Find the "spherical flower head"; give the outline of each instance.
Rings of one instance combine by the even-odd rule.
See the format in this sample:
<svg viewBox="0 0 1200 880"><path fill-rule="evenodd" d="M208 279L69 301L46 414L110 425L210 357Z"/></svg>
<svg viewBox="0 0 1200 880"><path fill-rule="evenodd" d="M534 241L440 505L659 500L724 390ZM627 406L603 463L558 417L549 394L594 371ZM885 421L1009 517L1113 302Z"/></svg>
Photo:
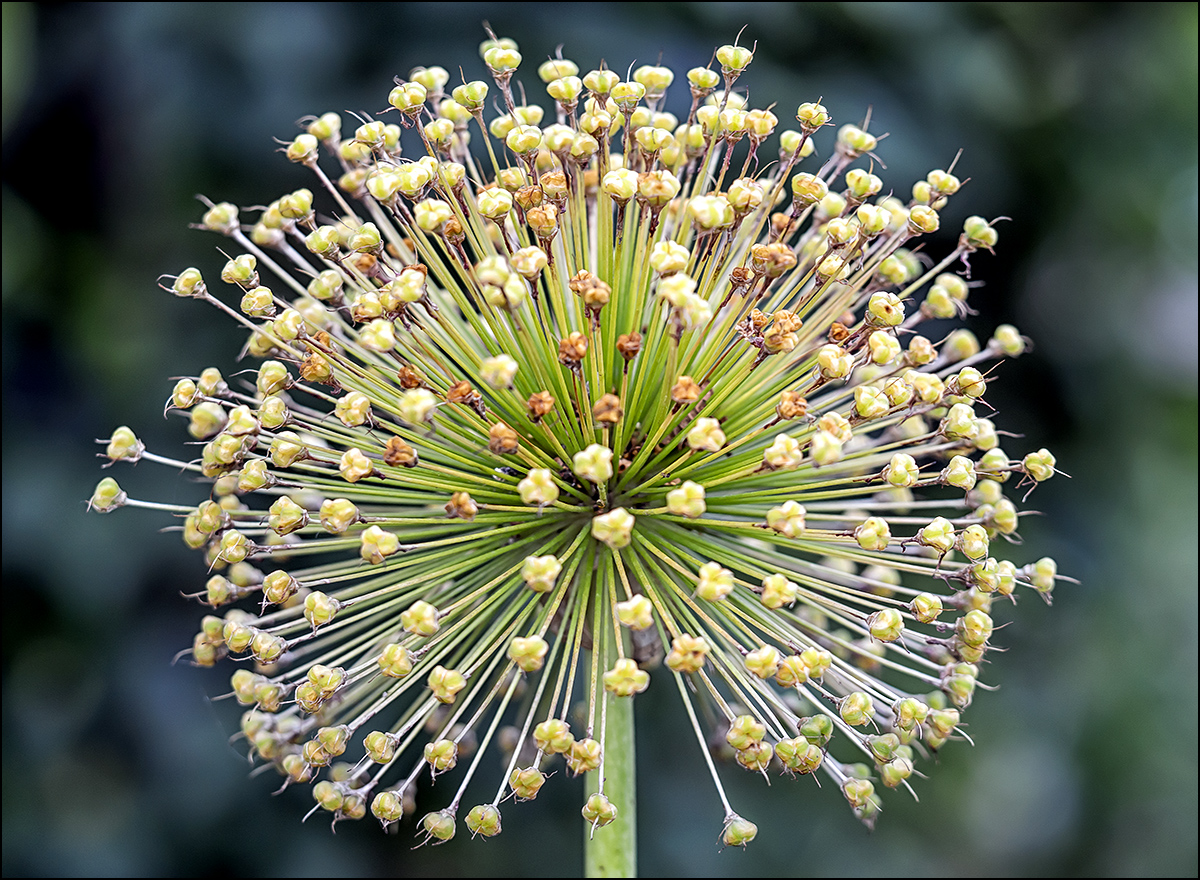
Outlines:
<svg viewBox="0 0 1200 880"><path fill-rule="evenodd" d="M217 305L246 326L250 374L228 383L216 368L173 380L166 408L182 409L197 452L171 459L122 426L100 441L104 467L155 461L190 470L209 485L185 506L144 503L105 478L88 503L98 513L136 505L176 511L184 544L202 552L194 598L205 606L189 654L196 666L241 661L229 684L253 761L272 766L340 822L372 814L387 828L412 810L412 768L465 781L489 767L469 750L499 750L510 756L495 799L466 812L471 836L499 835L502 799L533 799L554 774L541 762L561 754L569 772L613 775L631 756L617 744L630 713L615 706L647 689L655 655L680 687L704 753L724 735L728 761L757 773L826 774L861 821L875 823L891 790L924 784L924 756L961 738L962 713L997 673L1011 596L1030 588L1047 600L1060 578L1053 560L1009 561L1025 501L1004 497L1005 487L1031 488L1058 472L1051 452L999 449L1009 430L985 402L997 374L987 362L1027 351L1029 341L1005 324L988 339L922 322L961 320L998 239L994 221L969 216L952 254L934 254L949 201L965 189L952 167L914 182L890 179L866 122L823 133L834 115L819 103L799 103L794 128L781 132L774 109L752 106L744 77L755 50L732 42L683 80L661 65L587 71L559 56L536 65L545 92L521 82L517 43L490 33L480 52L491 76L448 89L456 62L420 68L383 89L393 120L311 115L279 152L312 182L250 208L208 203L201 227L224 238L220 284L191 267L160 280L185 305ZM599 779L579 811L592 832L613 835L631 816ZM745 846L758 829L731 809L716 764L708 763L726 811L722 843ZM460 797L417 823L423 844L454 837ZM674 87L694 102L684 120L662 110ZM818 169L805 159L832 147L832 159Z"/></svg>

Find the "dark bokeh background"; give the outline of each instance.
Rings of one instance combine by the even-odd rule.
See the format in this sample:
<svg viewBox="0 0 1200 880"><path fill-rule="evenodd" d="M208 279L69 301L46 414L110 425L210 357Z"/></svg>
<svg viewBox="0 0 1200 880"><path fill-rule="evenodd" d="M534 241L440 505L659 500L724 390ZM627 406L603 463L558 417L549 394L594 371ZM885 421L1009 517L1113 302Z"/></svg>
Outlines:
<svg viewBox="0 0 1200 880"><path fill-rule="evenodd" d="M661 59L681 73L744 30L759 50L746 77L754 107L777 101L784 121L797 103L822 96L837 122L858 120L869 105L896 191L966 150L957 170L972 180L947 213L950 227L968 213L1007 216L997 257L975 259L977 331L1011 319L1039 343L1032 355L1005 364L995 392L1004 427L1026 434L1009 451L1050 445L1073 480L1053 479L1034 495L1046 517L1026 522L1021 559L1052 554L1083 586L1060 585L1052 610L1026 596L987 675L1000 689L977 700L968 717L977 746L948 748L916 804L893 794L873 836L855 822L836 790L725 770L734 805L762 829L748 853L717 850L721 813L671 688L655 687L638 700L643 875L1196 875L1197 11L1196 4L700 4L109 4L42 6L3 4L3 766L4 874L569 875L582 870L579 784L556 777L535 803L508 808L500 838L413 851L412 824L388 837L369 820L330 833L320 818L302 826L307 790L269 797L275 779L252 778L227 739L237 714L228 703L209 703L227 676L169 664L174 651L189 644L197 612L177 595L203 582L203 566L150 511L85 516L83 503L101 473L90 440L128 423L158 452L178 451L184 432L160 416L170 379L214 364L231 374L243 336L213 312L156 290L155 276L195 264L211 276L221 267L217 238L185 228L201 213L193 194L258 205L309 181L272 149L308 112L383 108L393 75L430 63L484 77L476 49L484 19L522 45L530 94L542 95L532 68L558 45L586 71L604 56L614 68ZM133 496L195 504L200 488L164 468L144 464L116 475Z"/></svg>

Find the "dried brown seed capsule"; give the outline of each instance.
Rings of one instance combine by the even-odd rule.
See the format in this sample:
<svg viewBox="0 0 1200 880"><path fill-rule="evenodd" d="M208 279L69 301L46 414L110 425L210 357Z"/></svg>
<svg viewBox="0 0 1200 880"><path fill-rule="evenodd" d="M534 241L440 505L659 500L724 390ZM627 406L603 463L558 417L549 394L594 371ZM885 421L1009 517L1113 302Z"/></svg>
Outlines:
<svg viewBox="0 0 1200 880"><path fill-rule="evenodd" d="M535 424L541 421L553 408L555 401L554 397L546 391L541 391L535 393L529 397L526 403L526 407L531 419Z"/></svg>
<svg viewBox="0 0 1200 880"><path fill-rule="evenodd" d="M839 322L833 322L829 330L828 337L830 341L835 344L839 344L848 338L852 333L846 326Z"/></svg>
<svg viewBox="0 0 1200 880"><path fill-rule="evenodd" d="M624 411L620 400L615 394L604 394L593 407L593 417L598 422L610 425L617 423L622 418Z"/></svg>
<svg viewBox="0 0 1200 880"><path fill-rule="evenodd" d="M802 326L802 321L791 311L784 308L773 313L771 317L774 329L778 332L785 333L793 333Z"/></svg>
<svg viewBox="0 0 1200 880"><path fill-rule="evenodd" d="M574 275L568 282L568 286L571 291L577 295L581 295L589 288L601 282L598 276L591 272L585 270L581 270Z"/></svg>
<svg viewBox="0 0 1200 880"><path fill-rule="evenodd" d="M543 175L540 179L541 186L543 191L549 198L557 200L565 197L568 191L568 181L566 175L561 171L554 171Z"/></svg>
<svg viewBox="0 0 1200 880"><path fill-rule="evenodd" d="M450 387L446 394L446 401L449 403L458 403L473 406L477 401L481 399L481 395L473 387L469 381L461 380Z"/></svg>
<svg viewBox="0 0 1200 880"><path fill-rule="evenodd" d="M791 420L804 417L807 413L808 402L799 392L791 391L785 391L781 393L779 402L776 408L777 415L784 420Z"/></svg>
<svg viewBox="0 0 1200 880"><path fill-rule="evenodd" d="M424 386L425 383L423 379L412 367L406 365L400 368L397 374L401 387L406 390L410 390Z"/></svg>
<svg viewBox="0 0 1200 880"><path fill-rule="evenodd" d="M778 238L786 238L796 231L799 227L799 221L791 218L787 213L779 212L772 215L771 222L772 234Z"/></svg>
<svg viewBox="0 0 1200 880"><path fill-rule="evenodd" d="M393 437L388 440L384 456L385 463L391 466L401 466L409 468L415 467L419 462L418 453L414 448L399 437Z"/></svg>
<svg viewBox="0 0 1200 880"><path fill-rule="evenodd" d="M606 283L602 281L598 281L582 291L582 298L587 308L597 313L608 303L611 297L611 287Z"/></svg>
<svg viewBox="0 0 1200 880"><path fill-rule="evenodd" d="M617 346L618 351L626 361L630 361L639 353L642 343L642 334L635 332L628 334L623 334L618 337Z"/></svg>
<svg viewBox="0 0 1200 880"><path fill-rule="evenodd" d="M573 332L566 338L561 340L559 344L559 362L573 369L577 368L586 354L588 343L587 339L582 333Z"/></svg>
<svg viewBox="0 0 1200 880"><path fill-rule="evenodd" d="M347 262L351 265L359 272L364 275L368 275L372 274L378 262L376 257L370 254L364 253L360 253L349 256Z"/></svg>
<svg viewBox="0 0 1200 880"><path fill-rule="evenodd" d="M553 205L544 205L532 209L526 213L526 220L529 226L540 239L551 239L558 231L558 224L557 211Z"/></svg>
<svg viewBox="0 0 1200 880"><path fill-rule="evenodd" d="M465 234L461 222L456 218L452 217L442 226L442 233L446 240L453 244L460 244L465 238Z"/></svg>
<svg viewBox="0 0 1200 880"><path fill-rule="evenodd" d="M445 506L448 518L459 518L469 521L473 520L478 512L478 506L467 492L454 492L450 500Z"/></svg>
<svg viewBox="0 0 1200 880"><path fill-rule="evenodd" d="M753 274L750 269L743 266L738 266L731 270L729 278L730 284L733 289L738 292L744 292L749 286L753 279Z"/></svg>
<svg viewBox="0 0 1200 880"><path fill-rule="evenodd" d="M524 211L528 211L541 205L544 199L544 193L540 186L531 185L522 187L518 189L514 196L514 200L519 207Z"/></svg>
<svg viewBox="0 0 1200 880"><path fill-rule="evenodd" d="M694 402L700 397L701 389L692 377L685 375L681 375L671 389L670 394L672 401L679 404L689 404Z"/></svg>
<svg viewBox="0 0 1200 880"><path fill-rule="evenodd" d="M502 422L497 422L490 427L488 447L491 452L498 454L512 454L516 452L519 446L518 435L514 430Z"/></svg>
<svg viewBox="0 0 1200 880"><path fill-rule="evenodd" d="M769 244L759 244L751 248L751 265L755 273L770 278L777 278L796 265L797 259L791 248L779 242Z"/></svg>
<svg viewBox="0 0 1200 880"><path fill-rule="evenodd" d="M333 386L337 384L334 378L332 364L322 355L313 351L302 363L300 367L300 374L306 381L319 383Z"/></svg>

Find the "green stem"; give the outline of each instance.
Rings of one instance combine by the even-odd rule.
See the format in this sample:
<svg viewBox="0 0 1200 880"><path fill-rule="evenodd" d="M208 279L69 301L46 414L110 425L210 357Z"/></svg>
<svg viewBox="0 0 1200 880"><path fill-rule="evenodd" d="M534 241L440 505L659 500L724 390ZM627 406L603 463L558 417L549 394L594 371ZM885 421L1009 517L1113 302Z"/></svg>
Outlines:
<svg viewBox="0 0 1200 880"><path fill-rule="evenodd" d="M635 748L633 698L612 698L607 700L604 763L604 793L618 811L616 820L606 827L593 829L585 825L585 876L590 878L637 877L636 759ZM587 797L599 790L599 770L586 774Z"/></svg>

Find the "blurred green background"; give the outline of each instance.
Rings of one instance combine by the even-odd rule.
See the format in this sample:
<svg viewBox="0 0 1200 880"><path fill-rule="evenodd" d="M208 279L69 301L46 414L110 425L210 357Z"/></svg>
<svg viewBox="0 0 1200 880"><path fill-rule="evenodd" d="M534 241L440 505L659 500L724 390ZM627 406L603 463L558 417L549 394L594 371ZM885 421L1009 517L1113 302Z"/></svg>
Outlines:
<svg viewBox="0 0 1200 880"><path fill-rule="evenodd" d="M101 473L91 440L129 423L154 451L176 452L185 434L160 414L174 377L214 364L230 375L244 335L212 310L158 291L155 276L191 265L215 275L221 239L185 228L201 214L194 193L253 206L309 181L273 150L308 112L383 109L393 75L435 63L480 79L481 21L518 40L530 67L562 47L584 69L657 61L685 71L739 32L759 49L745 78L753 107L776 102L784 125L797 102L823 97L836 122L857 121L871 106L890 185L899 192L964 149L957 171L972 181L951 205L949 227L969 213L1006 217L997 256L975 258L977 332L1009 319L1038 342L1033 354L1003 365L991 399L1021 449L1050 445L1070 479L1051 480L1032 499L1047 516L1026 521L1021 560L1049 554L1083 585L1060 584L1052 610L1026 595L986 677L1000 689L977 699L967 718L976 745L947 748L916 803L892 794L874 835L859 826L834 788L724 770L734 805L762 829L749 851L717 851L721 812L671 687L654 687L638 700L642 874L703 876L1196 875L1197 869L1197 6L1193 4L992 3L352 4L3 4L3 766L5 875L569 875L581 872L581 784L557 776L536 802L508 809L500 838L413 850L412 823L387 836L370 820L329 830L319 817L302 826L308 790L270 797L276 778L254 777L226 737L235 729L235 707L211 702L229 675L170 663L189 642L199 612L178 596L204 582L203 564L149 511L85 516L84 502ZM115 474L134 497L195 504L203 490L185 477L147 463ZM542 94L532 70L522 72L531 96Z"/></svg>

